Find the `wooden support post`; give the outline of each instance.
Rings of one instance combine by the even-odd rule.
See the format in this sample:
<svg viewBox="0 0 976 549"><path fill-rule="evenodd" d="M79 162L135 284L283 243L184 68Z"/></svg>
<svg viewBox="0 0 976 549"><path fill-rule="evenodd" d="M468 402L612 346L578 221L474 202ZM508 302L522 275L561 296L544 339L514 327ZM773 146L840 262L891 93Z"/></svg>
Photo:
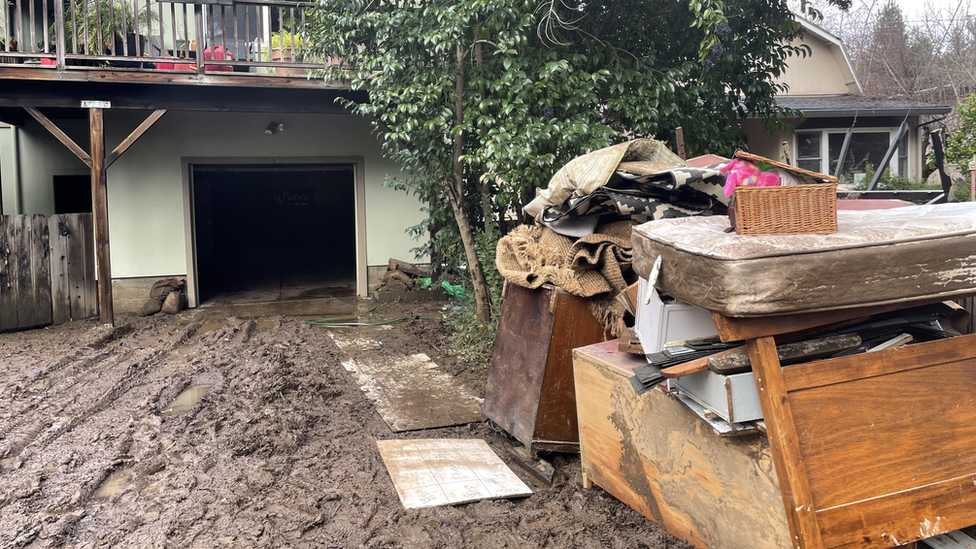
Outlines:
<svg viewBox="0 0 976 549"><path fill-rule="evenodd" d="M114 324L114 312L112 288L109 236L107 192L104 161L105 163L104 129L103 112L101 108L89 108L90 132L91 170L94 222L98 283L98 300L100 321L104 324Z"/></svg>
<svg viewBox="0 0 976 549"><path fill-rule="evenodd" d="M683 131L683 127L676 127L676 140L678 151L677 151L680 158L687 161L687 155L686 151Z"/></svg>

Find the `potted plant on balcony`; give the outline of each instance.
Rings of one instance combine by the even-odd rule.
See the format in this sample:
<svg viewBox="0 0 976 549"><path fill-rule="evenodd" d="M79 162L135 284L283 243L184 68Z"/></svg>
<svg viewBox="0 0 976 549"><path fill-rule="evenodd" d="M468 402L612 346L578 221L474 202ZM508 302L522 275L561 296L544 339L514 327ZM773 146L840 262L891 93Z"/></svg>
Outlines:
<svg viewBox="0 0 976 549"><path fill-rule="evenodd" d="M125 48L130 56L136 56L136 45L138 40L140 54L155 56L162 52L152 51L148 37L163 31L157 15L143 7L135 14L130 10L108 0L66 0L65 13L65 46L69 52L74 51L74 40L77 40L77 49L79 54L86 53L85 44L89 45L87 52L93 55L110 55L114 44L115 56L122 56ZM140 62L112 61L111 65L122 67L140 67ZM72 17L71 6L74 2L74 17ZM51 31L53 36L55 28L52 24ZM154 31L153 25L160 25ZM101 27L96 23L101 20Z"/></svg>
<svg viewBox="0 0 976 549"><path fill-rule="evenodd" d="M270 52L265 56L267 60L277 63L291 63L302 62L304 59L304 42L301 36L284 29L280 32L272 33L270 44ZM275 67L276 74L305 76L305 69L292 67Z"/></svg>

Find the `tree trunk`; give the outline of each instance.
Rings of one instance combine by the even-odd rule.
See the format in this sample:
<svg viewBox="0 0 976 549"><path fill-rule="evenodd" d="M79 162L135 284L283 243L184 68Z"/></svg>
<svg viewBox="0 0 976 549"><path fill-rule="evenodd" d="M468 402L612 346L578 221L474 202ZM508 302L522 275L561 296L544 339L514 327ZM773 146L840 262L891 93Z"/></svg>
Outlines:
<svg viewBox="0 0 976 549"><path fill-rule="evenodd" d="M481 322L486 323L491 320L490 295L484 273L477 252L469 218L464 208L463 200L457 200L455 194L455 188L447 193L449 198L464 248L468 269L471 279L475 297L477 318ZM454 188L456 182L446 184ZM458 197L464 196L458 193Z"/></svg>
<svg viewBox="0 0 976 549"><path fill-rule="evenodd" d="M451 204L465 251L468 269L474 291L477 317L480 322L486 323L491 320L490 295L482 266L478 257L470 222L464 207L464 188L463 167L459 158L463 155L464 139L463 132L457 131L454 136L453 167L453 181L445 183L446 193ZM460 128L464 122L463 108L464 80L463 66L464 52L459 48L457 52L458 72L456 82L456 91L457 95L455 104L456 126Z"/></svg>
<svg viewBox="0 0 976 549"><path fill-rule="evenodd" d="M487 176L482 176L483 178L480 184L484 232L489 239L495 240L495 219L491 199L491 184Z"/></svg>

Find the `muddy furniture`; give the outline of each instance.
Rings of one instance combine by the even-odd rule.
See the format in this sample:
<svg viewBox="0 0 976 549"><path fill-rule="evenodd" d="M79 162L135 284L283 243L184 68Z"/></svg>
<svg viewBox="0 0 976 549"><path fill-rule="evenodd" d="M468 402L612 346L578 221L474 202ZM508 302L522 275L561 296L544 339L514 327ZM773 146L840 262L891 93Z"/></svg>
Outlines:
<svg viewBox="0 0 976 549"><path fill-rule="evenodd" d="M865 354L781 367L775 349L774 336L864 316L885 309L900 309L904 304L767 318L733 318L715 315L716 326L723 340L746 339L791 533L799 549L858 548L889 548L976 524L976 408L968 404L976 393L976 334Z"/></svg>
<svg viewBox="0 0 976 549"><path fill-rule="evenodd" d="M534 451L578 451L578 431L573 376L572 349L606 339L603 328L591 314L586 300L549 285L533 290L506 283L502 314L494 346L483 408L485 416Z"/></svg>
<svg viewBox="0 0 976 549"><path fill-rule="evenodd" d="M782 367L775 349L774 337L929 302L925 301L770 317L737 318L712 315L722 341L743 340L747 342L792 545L796 549L890 548L976 524L976 408L970 404L976 391L976 334L876 352ZM591 436L590 396L581 366L577 366L577 390L580 397L581 439L585 477L601 485L601 476L614 475L637 499L655 493L632 488L644 485L655 469L653 455L633 454L620 462L626 465L638 457L643 467L609 471L594 456L627 448L626 437L641 441L656 437L691 437L686 431L647 432L639 423L622 423L618 442Z"/></svg>
<svg viewBox="0 0 976 549"><path fill-rule="evenodd" d="M647 363L642 357L617 351L615 340L576 349L574 353L574 369L579 417L584 486L598 485L648 518L664 526L669 533L698 547L717 549L786 549L790 547L788 526L776 480L769 443L763 434L730 438L721 437L690 409L661 385L638 397L628 380L634 368Z"/></svg>

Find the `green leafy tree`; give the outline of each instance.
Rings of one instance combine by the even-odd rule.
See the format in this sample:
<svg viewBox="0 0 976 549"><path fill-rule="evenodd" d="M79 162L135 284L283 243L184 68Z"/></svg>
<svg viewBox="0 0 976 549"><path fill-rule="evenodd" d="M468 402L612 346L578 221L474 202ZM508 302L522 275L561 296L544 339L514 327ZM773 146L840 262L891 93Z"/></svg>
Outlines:
<svg viewBox="0 0 976 549"><path fill-rule="evenodd" d="M976 93L962 101L958 106L958 124L956 130L946 133L945 152L948 161L959 165L960 169L968 176L970 172L968 165L971 160L976 159Z"/></svg>
<svg viewBox="0 0 976 549"><path fill-rule="evenodd" d="M497 234L497 217L518 209L567 161L584 152L643 135L669 139L675 127L683 125L689 152L732 152L739 142L735 121L746 114L774 123L778 111L773 97L785 89L774 81L784 72L789 55L806 55L809 49L789 42L800 30L784 0L599 0L595 2L568 2L561 0L414 0L407 2L380 0L323 0L311 16L308 44L319 53L344 60L344 66L330 70L326 77L347 80L352 88L369 90L370 102L347 105L374 123L386 154L401 165L404 173L393 184L420 195L434 224L448 224L444 212L451 212L474 290L480 320L490 319L490 296L477 244L479 236L491 241Z"/></svg>

